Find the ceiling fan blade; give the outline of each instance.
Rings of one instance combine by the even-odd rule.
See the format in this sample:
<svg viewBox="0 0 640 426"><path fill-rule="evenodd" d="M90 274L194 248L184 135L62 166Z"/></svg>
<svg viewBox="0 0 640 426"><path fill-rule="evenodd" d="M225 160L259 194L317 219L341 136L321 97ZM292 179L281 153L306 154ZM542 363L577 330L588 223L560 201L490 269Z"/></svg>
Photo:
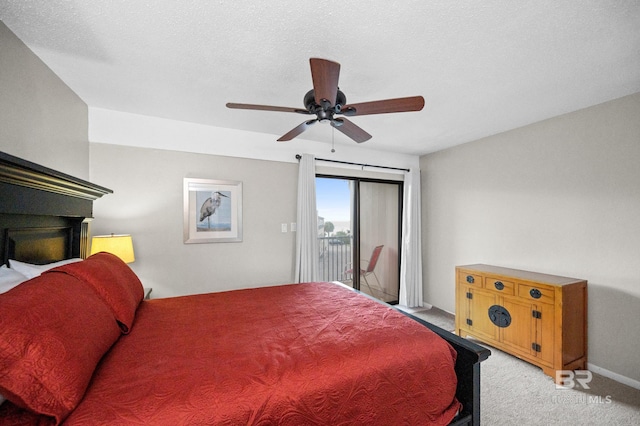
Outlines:
<svg viewBox="0 0 640 426"><path fill-rule="evenodd" d="M291 140L299 135L305 131L308 127L317 122L317 118L313 120L305 121L278 139L276 140L280 142Z"/></svg>
<svg viewBox="0 0 640 426"><path fill-rule="evenodd" d="M342 109L341 113L347 116L355 116L390 113L400 112L419 111L423 109L425 101L422 96L399 98L375 101L353 104L345 105Z"/></svg>
<svg viewBox="0 0 640 426"><path fill-rule="evenodd" d="M316 103L319 105L324 107L321 100L325 99L331 104L326 107L334 106L336 102L336 98L338 89L338 84L340 69L340 63L318 58L310 58L310 64Z"/></svg>
<svg viewBox="0 0 640 426"><path fill-rule="evenodd" d="M291 112L310 115L311 113L305 109L297 108L285 107L262 105L251 104L233 103L228 103L225 105L229 108L234 109L260 110L266 111L287 112Z"/></svg>
<svg viewBox="0 0 640 426"><path fill-rule="evenodd" d="M337 118L330 123L334 128L340 131L344 134L358 143L365 142L373 137L361 128L352 122L345 118Z"/></svg>

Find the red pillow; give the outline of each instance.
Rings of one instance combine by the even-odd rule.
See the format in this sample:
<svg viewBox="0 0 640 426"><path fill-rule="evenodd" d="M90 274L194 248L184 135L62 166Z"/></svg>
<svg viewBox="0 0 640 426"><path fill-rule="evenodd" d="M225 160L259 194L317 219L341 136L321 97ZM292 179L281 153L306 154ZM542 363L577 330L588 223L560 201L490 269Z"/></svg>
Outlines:
<svg viewBox="0 0 640 426"><path fill-rule="evenodd" d="M60 424L82 399L98 362L120 336L120 331L109 308L86 284L75 278L64 274L47 274L28 281L0 295L0 393L14 404L39 414L53 417Z"/></svg>
<svg viewBox="0 0 640 426"><path fill-rule="evenodd" d="M128 265L115 255L104 252L100 252L91 256L82 262L78 262L51 269L46 273L58 273L62 272L80 279L91 286L112 310L124 335L129 333L133 324L136 310L144 295L144 290L141 282Z"/></svg>

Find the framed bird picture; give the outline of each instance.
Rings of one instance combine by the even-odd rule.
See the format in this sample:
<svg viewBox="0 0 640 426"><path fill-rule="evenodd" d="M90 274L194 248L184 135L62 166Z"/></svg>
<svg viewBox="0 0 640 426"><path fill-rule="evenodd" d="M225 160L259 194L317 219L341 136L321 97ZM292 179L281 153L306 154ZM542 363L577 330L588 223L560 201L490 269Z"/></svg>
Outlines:
<svg viewBox="0 0 640 426"><path fill-rule="evenodd" d="M203 179L195 178L184 178L184 243L242 242L242 182L236 181Z"/></svg>

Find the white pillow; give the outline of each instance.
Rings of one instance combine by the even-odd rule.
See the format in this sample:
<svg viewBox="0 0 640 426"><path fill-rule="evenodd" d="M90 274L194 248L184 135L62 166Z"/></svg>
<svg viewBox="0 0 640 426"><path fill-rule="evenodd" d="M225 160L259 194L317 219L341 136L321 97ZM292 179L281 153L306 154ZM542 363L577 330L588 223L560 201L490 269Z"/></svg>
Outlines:
<svg viewBox="0 0 640 426"><path fill-rule="evenodd" d="M0 267L0 293L3 293L20 284L29 279L25 276L17 271L7 268L5 264Z"/></svg>
<svg viewBox="0 0 640 426"><path fill-rule="evenodd" d="M71 259L67 259L60 261L42 265L38 265L21 262L15 260L9 259L10 268L22 274L30 279L38 276L47 270L70 263L78 262L84 260L80 258L73 258Z"/></svg>

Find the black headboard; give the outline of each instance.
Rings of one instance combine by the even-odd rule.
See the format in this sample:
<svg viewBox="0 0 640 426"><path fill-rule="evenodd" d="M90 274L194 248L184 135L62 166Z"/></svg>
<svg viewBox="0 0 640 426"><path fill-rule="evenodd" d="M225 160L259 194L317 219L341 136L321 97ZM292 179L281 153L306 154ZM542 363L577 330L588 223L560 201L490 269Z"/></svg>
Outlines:
<svg viewBox="0 0 640 426"><path fill-rule="evenodd" d="M93 214L93 201L113 191L108 189L5 153L0 151L0 259L5 265L10 258L32 263L42 264L73 257L86 257L88 250L89 224Z"/></svg>

